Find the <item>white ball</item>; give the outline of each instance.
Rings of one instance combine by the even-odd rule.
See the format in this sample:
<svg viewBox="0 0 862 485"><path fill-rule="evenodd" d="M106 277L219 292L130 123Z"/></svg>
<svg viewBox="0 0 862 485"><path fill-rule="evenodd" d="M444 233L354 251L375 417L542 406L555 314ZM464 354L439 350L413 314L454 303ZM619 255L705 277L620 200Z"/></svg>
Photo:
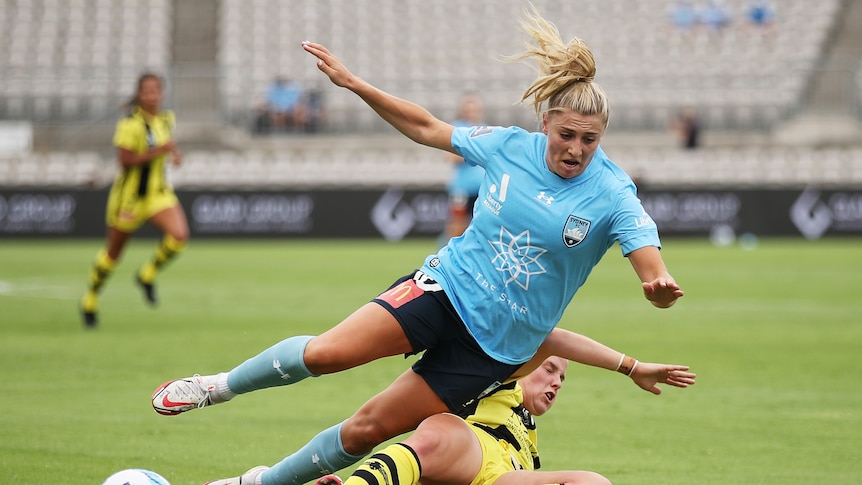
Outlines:
<svg viewBox="0 0 862 485"><path fill-rule="evenodd" d="M171 485L166 479L157 473L152 471L141 469L127 469L115 473L106 479L102 485Z"/></svg>

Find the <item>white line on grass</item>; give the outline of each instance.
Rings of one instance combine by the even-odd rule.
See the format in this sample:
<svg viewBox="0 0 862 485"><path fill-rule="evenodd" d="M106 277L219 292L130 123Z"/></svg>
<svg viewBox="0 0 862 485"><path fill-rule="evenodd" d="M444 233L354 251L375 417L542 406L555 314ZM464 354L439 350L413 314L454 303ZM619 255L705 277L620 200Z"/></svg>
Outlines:
<svg viewBox="0 0 862 485"><path fill-rule="evenodd" d="M14 282L10 281L0 280L0 296L35 298L41 298L63 300L73 300L81 296L76 294L76 290L67 286L53 285L48 285L37 283Z"/></svg>

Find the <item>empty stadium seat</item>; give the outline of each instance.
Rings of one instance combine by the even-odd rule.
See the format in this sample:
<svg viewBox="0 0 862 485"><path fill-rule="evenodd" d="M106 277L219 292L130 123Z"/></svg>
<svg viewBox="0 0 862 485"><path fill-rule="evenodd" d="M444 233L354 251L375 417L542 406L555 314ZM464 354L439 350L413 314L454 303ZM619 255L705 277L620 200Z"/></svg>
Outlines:
<svg viewBox="0 0 862 485"><path fill-rule="evenodd" d="M171 2L167 0L154 0L146 2L119 2L100 0L6 0L0 3L0 47L0 85L20 83L22 88L14 93L0 93L8 101L0 105L0 118L26 118L37 121L79 120L83 117L97 119L106 115L111 106L116 106L119 100L130 95L135 86L116 68L127 67L136 73L148 67L165 73L170 65L169 52L171 16ZM107 81L107 88L97 94L107 101L97 101L89 91L88 84Z"/></svg>
<svg viewBox="0 0 862 485"><path fill-rule="evenodd" d="M516 30L521 5L482 0L452 4L412 1L395 4L381 0L342 2L308 0L273 2L222 0L220 59L224 80L222 92L232 110L248 110L275 75L287 75L308 86L324 85L328 101L337 89L329 87L298 43L304 39L319 40L330 47L361 76L391 92L421 103L433 112L444 112L452 103L453 91L472 89L495 92L487 107L504 119L524 119L513 105L534 74L523 65L515 69L498 61L497 56L519 52L523 38ZM566 39L574 35L585 38L597 54L599 76L626 127L655 128L664 126L675 109L685 106L715 107L710 114L712 129L769 127L784 118L801 99L805 84L839 11L841 0L827 0L811 10L803 0L780 2L774 39L765 39L743 29L745 0L726 1L735 22L720 35L701 31L685 36L670 26L666 9L671 3L651 4L621 0L593 0L572 5L568 2L534 1L543 14L557 23ZM378 125L357 120L352 126L340 128L355 130L380 130ZM362 107L345 107L333 98L333 107L339 114ZM644 110L662 106L664 110L650 117L643 116ZM349 20L350 35L332 26ZM751 102L756 102L763 116L752 116ZM723 93L717 102L715 92Z"/></svg>

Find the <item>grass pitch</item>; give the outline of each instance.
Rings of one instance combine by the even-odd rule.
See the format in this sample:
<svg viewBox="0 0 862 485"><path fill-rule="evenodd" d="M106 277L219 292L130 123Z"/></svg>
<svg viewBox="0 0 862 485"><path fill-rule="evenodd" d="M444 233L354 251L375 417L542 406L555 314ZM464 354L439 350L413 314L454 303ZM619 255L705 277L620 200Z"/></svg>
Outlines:
<svg viewBox="0 0 862 485"><path fill-rule="evenodd" d="M242 396L228 404L176 417L157 416L148 403L152 389L170 378L226 370L286 336L321 333L419 264L434 247L432 240L391 243L372 241L196 241L159 279L160 307L149 309L132 281L134 271L154 248L154 240L134 240L103 293L99 330L85 331L76 312L88 268L102 241L0 241L0 475L2 483L96 485L118 469L138 467L156 470L176 485L190 485L240 473L254 465L275 463L322 429L343 419L402 372L413 359L390 358L336 375ZM643 392L619 374L573 365L556 408L539 420L543 467L596 470L618 484L854 484L862 482L862 357L862 239L764 240L753 250L713 247L703 240L665 240L664 259L687 294L672 310L655 310L643 299L633 270L613 247L569 308L560 326L583 333L642 360L689 364L698 374L698 384L687 390L669 388L659 397Z"/></svg>

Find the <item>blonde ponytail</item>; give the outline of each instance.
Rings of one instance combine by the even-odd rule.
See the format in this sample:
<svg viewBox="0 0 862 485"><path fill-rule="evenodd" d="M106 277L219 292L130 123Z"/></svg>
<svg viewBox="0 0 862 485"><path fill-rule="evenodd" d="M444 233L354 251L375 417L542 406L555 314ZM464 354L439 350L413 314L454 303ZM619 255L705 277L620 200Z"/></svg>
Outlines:
<svg viewBox="0 0 862 485"><path fill-rule="evenodd" d="M609 117L609 108L605 93L594 81L596 73L595 59L588 45L582 40L576 37L567 44L563 42L560 34L555 25L542 17L531 3L529 9L525 9L521 27L535 43L527 41L524 52L507 58L508 62L526 59L535 61L539 77L523 93L521 101L532 105L537 114L541 114L543 105L547 102L547 111L555 111L570 109L585 115L599 115L606 127Z"/></svg>

